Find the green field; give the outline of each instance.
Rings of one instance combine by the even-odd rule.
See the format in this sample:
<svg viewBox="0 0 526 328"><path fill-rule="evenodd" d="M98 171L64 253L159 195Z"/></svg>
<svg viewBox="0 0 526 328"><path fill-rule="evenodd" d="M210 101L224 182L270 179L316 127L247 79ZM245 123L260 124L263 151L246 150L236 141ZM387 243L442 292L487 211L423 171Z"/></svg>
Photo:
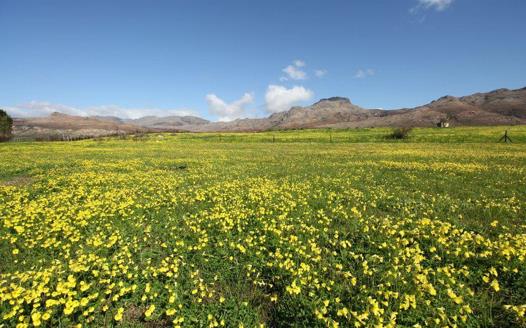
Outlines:
<svg viewBox="0 0 526 328"><path fill-rule="evenodd" d="M155 134L128 139L108 138L70 142L0 143L0 327L30 326L69 327L79 324L90 327L112 326L133 327L179 326L190 327L289 327L380 327L384 326L491 327L526 326L526 127L479 127L413 130L408 140L386 140L389 129L312 130L253 133ZM513 144L496 142L508 128Z"/></svg>

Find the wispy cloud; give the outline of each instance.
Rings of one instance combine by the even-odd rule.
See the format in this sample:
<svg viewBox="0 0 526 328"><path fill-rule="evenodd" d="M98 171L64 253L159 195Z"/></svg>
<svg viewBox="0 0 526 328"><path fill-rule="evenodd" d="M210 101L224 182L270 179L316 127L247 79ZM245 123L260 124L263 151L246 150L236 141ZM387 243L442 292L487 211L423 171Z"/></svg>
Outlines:
<svg viewBox="0 0 526 328"><path fill-rule="evenodd" d="M282 69L282 72L285 73L285 76L281 76L279 80L283 82L291 80L304 80L308 78L308 74L305 69L307 65L304 60L297 59L293 61L293 63ZM313 71L315 77L321 78L327 74L327 69L317 69Z"/></svg>
<svg viewBox="0 0 526 328"><path fill-rule="evenodd" d="M318 69L314 71L315 76L319 78L323 77L324 76L328 73L328 71L324 69Z"/></svg>
<svg viewBox="0 0 526 328"><path fill-rule="evenodd" d="M45 101L32 101L27 103L14 106L6 106L5 109L12 117L38 117L47 116L54 112L59 112L65 114L81 116L114 116L127 119L133 119L151 115L156 116L166 116L175 115L179 116L192 115L197 115L194 110L184 108L180 109L141 108L127 108L114 105L108 105L94 106L82 108L60 104L53 103Z"/></svg>
<svg viewBox="0 0 526 328"><path fill-rule="evenodd" d="M293 62L296 67L302 67L306 66L306 65L305 61L297 59L298 60L294 60L294 62Z"/></svg>
<svg viewBox="0 0 526 328"><path fill-rule="evenodd" d="M374 71L376 70L372 69L368 68L369 69L358 69L353 77L359 79L363 79L369 77L374 76L376 72Z"/></svg>
<svg viewBox="0 0 526 328"><path fill-rule="evenodd" d="M307 78L307 74L302 68L306 66L306 63L302 60L296 60L291 64L281 70L287 75L280 78L281 81L285 81L289 79L296 80L303 80Z"/></svg>
<svg viewBox="0 0 526 328"><path fill-rule="evenodd" d="M287 76L287 78L294 80L302 80L306 79L307 75L307 73L303 71L299 68L293 65L288 65L287 67L282 70Z"/></svg>
<svg viewBox="0 0 526 328"><path fill-rule="evenodd" d="M241 98L230 103L225 102L225 101L214 94L208 94L206 97L210 113L218 116L219 121L229 121L248 116L247 115L247 109L246 107L254 102L254 97L252 93L245 93Z"/></svg>
<svg viewBox="0 0 526 328"><path fill-rule="evenodd" d="M282 112L290 109L294 105L304 101L310 100L313 96L313 92L311 90L307 89L302 86L295 86L291 88L286 88L285 86L275 85L269 85L266 92L265 97L266 106L267 112L272 113Z"/></svg>
<svg viewBox="0 0 526 328"><path fill-rule="evenodd" d="M421 10L424 10L433 9L437 11L442 11L448 8L454 1L455 0L417 0L417 4L413 7L409 11L414 14Z"/></svg>

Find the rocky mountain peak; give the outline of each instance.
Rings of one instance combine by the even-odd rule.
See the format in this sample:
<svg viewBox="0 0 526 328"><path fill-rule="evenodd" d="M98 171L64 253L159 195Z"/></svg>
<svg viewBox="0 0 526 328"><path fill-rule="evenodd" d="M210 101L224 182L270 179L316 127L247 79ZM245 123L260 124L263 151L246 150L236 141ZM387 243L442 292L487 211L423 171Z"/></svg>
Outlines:
<svg viewBox="0 0 526 328"><path fill-rule="evenodd" d="M345 97L328 97L330 98L325 98L321 99L317 102L314 105L325 102L338 102L351 103L350 99Z"/></svg>

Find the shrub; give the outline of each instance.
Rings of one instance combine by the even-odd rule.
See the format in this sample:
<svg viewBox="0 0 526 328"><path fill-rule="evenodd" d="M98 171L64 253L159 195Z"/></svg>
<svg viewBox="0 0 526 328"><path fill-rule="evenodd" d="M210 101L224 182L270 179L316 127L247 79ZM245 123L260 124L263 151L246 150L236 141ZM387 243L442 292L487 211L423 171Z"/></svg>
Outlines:
<svg viewBox="0 0 526 328"><path fill-rule="evenodd" d="M409 137L409 134L412 129L413 128L407 127L403 127L405 128L395 128L392 132L392 133L387 136L390 139L405 139Z"/></svg>
<svg viewBox="0 0 526 328"><path fill-rule="evenodd" d="M11 139L12 133L12 127L13 121L12 119L5 111L0 109L0 142L7 141Z"/></svg>

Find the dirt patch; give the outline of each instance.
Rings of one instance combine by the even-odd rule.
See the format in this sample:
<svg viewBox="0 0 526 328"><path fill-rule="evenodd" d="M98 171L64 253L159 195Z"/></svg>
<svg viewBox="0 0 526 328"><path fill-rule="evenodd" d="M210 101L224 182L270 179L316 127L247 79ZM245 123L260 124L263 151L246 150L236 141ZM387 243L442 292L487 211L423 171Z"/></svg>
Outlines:
<svg viewBox="0 0 526 328"><path fill-rule="evenodd" d="M131 305L124 311L123 318L125 322L132 322L137 323L135 322L140 322L143 316L146 309L143 307L138 307L134 305Z"/></svg>
<svg viewBox="0 0 526 328"><path fill-rule="evenodd" d="M134 325L138 325L149 328L160 327L171 327L171 321L166 318L162 315L159 319L146 321L144 319L144 314L147 309L143 306L139 306L131 305L124 311L123 318L123 323L126 323Z"/></svg>
<svg viewBox="0 0 526 328"><path fill-rule="evenodd" d="M0 185L21 187L26 186L32 183L34 180L32 177L28 176L17 176L4 181L0 181Z"/></svg>

